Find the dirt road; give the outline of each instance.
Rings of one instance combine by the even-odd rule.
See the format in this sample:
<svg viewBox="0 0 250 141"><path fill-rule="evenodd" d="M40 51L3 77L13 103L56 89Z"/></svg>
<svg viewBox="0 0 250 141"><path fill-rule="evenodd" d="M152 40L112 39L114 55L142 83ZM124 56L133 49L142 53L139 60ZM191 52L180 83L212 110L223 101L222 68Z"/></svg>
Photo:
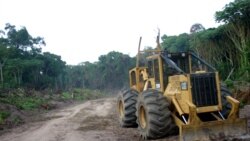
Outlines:
<svg viewBox="0 0 250 141"><path fill-rule="evenodd" d="M45 115L44 119L49 119L49 120L37 122L30 123L12 130L12 131L1 136L0 137L0 141L111 141L120 140L118 141L140 140L136 129L124 129L119 127L116 119L115 110L115 99L108 98L110 99L102 99L85 102L85 103L68 108L54 111L49 113Z"/></svg>
<svg viewBox="0 0 250 141"><path fill-rule="evenodd" d="M136 137L136 133L130 132L126 129L124 131L120 129L114 121L115 117L115 109L114 107L115 103L115 99L100 99L86 102L82 104L67 108L51 112L45 115L44 119L51 119L49 120L31 123L17 128L12 131L1 136L0 140L5 141L99 141L127 140L127 134L135 134L135 136L132 136L131 140L136 140L137 136Z"/></svg>
<svg viewBox="0 0 250 141"><path fill-rule="evenodd" d="M42 115L41 119L45 119L47 120L36 122L32 122L11 130L10 132L6 133L0 137L0 141L136 141L140 140L139 134L137 129L125 128L121 128L118 123L116 115L116 100L113 98L107 98L103 99L89 101L79 105L73 106L59 110L51 111L44 115ZM177 141L179 136L172 136L167 138L159 140L157 141Z"/></svg>

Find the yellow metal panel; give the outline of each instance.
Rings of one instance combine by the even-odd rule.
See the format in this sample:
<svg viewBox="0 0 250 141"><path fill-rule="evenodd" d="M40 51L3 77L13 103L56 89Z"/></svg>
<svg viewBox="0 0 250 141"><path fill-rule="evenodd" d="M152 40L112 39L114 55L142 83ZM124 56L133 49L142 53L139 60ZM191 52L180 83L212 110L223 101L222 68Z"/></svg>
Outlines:
<svg viewBox="0 0 250 141"><path fill-rule="evenodd" d="M197 113L211 112L215 111L219 111L219 106L217 105L213 106L209 106L203 107L197 107L196 109Z"/></svg>
<svg viewBox="0 0 250 141"><path fill-rule="evenodd" d="M192 89L191 83L190 74L187 74L188 88L189 99L188 99L191 103L192 99L192 93L191 89Z"/></svg>
<svg viewBox="0 0 250 141"><path fill-rule="evenodd" d="M180 132L179 139L181 141L202 141L219 140L221 136L237 136L242 135L247 133L247 124L245 119L238 119L232 120L228 119L228 120L215 121L203 122L199 124L193 125L184 125L184 124L179 127Z"/></svg>
<svg viewBox="0 0 250 141"><path fill-rule="evenodd" d="M172 98L172 101L175 107L179 114L179 115L183 115L184 114L176 99L174 98Z"/></svg>
<svg viewBox="0 0 250 141"><path fill-rule="evenodd" d="M188 123L186 124L181 120L173 113L172 114L174 120L176 124L179 128L179 140L182 141L202 141L215 140L219 140L221 136L221 135L228 136L242 135L247 133L247 121L246 119L242 119L234 118L235 119L230 118L225 120L219 120L203 122L198 118L195 105L189 102L188 103L190 109L190 113L189 116Z"/></svg>
<svg viewBox="0 0 250 141"><path fill-rule="evenodd" d="M132 84L132 73L134 72L136 76L136 68L134 68L130 70L129 73L129 77L130 87L133 88L135 87L134 84ZM137 88L135 88L135 89L136 89Z"/></svg>
<svg viewBox="0 0 250 141"><path fill-rule="evenodd" d="M238 100L235 99L230 96L228 96L226 97L228 102L230 102L231 106L231 110L228 116L228 118L233 119L235 119L239 117L238 115L239 113L239 104L240 104Z"/></svg>
<svg viewBox="0 0 250 141"><path fill-rule="evenodd" d="M221 95L220 85L219 81L220 83L218 72L215 73L216 77L216 81L217 93L219 103L218 104L219 110L222 110Z"/></svg>
<svg viewBox="0 0 250 141"><path fill-rule="evenodd" d="M153 55L149 56L146 58L150 60L153 59L157 59L159 56L159 54L155 54Z"/></svg>
<svg viewBox="0 0 250 141"><path fill-rule="evenodd" d="M129 77L130 81L129 79L130 84L130 88L137 90L138 92L142 92L142 91L144 87L144 82L143 77L141 73L144 72L146 72L146 67L136 67L132 69L129 71ZM135 86L132 82L132 73L135 73ZM142 77L142 78L140 81L140 77Z"/></svg>
<svg viewBox="0 0 250 141"><path fill-rule="evenodd" d="M164 92L164 88L163 77L163 67L162 60L160 56L158 56L158 60L160 60L158 62L159 66L159 70L160 84L160 88L161 92Z"/></svg>
<svg viewBox="0 0 250 141"><path fill-rule="evenodd" d="M180 110L187 114L189 113L189 109L187 104L187 100L188 101L192 99L190 96L191 96L190 90L189 86L190 88L188 77L184 75L174 75L169 77L169 83L164 93L164 96L174 96L176 99L179 106L178 108L182 109ZM181 90L181 86L180 88L181 82L187 82L188 85L188 89L186 90ZM180 115L184 113L179 113Z"/></svg>

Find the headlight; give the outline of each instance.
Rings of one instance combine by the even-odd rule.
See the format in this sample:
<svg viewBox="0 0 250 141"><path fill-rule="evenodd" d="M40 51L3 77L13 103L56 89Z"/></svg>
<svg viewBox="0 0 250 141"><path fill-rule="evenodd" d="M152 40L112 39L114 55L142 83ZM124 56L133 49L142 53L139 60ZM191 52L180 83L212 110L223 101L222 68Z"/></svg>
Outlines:
<svg viewBox="0 0 250 141"><path fill-rule="evenodd" d="M184 57L187 55L185 53L181 53L181 56Z"/></svg>
<svg viewBox="0 0 250 141"><path fill-rule="evenodd" d="M160 84L157 83L156 85L156 89L160 88Z"/></svg>
<svg viewBox="0 0 250 141"><path fill-rule="evenodd" d="M188 86L187 87L187 82L181 82L181 90L187 90Z"/></svg>

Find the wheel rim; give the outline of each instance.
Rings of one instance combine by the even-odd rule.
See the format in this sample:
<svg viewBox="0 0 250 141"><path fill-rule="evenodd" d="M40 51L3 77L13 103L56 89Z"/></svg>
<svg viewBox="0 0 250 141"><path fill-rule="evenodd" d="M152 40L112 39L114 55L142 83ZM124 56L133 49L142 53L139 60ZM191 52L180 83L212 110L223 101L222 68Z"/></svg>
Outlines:
<svg viewBox="0 0 250 141"><path fill-rule="evenodd" d="M124 106L122 101L120 100L118 105L118 109L120 118L123 118L124 116Z"/></svg>
<svg viewBox="0 0 250 141"><path fill-rule="evenodd" d="M145 129L147 125L146 118L146 114L145 110L143 106L140 106L139 113L139 121L141 128Z"/></svg>

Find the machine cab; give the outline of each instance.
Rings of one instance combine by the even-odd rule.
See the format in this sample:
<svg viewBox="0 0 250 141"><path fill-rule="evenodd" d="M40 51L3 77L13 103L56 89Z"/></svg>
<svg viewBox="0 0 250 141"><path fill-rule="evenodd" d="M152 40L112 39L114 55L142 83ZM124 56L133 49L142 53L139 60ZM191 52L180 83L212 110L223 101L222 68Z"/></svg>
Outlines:
<svg viewBox="0 0 250 141"><path fill-rule="evenodd" d="M149 88L157 89L163 92L166 88L168 83L169 76L184 74L185 75L189 74L190 75L201 75L206 73L207 74L214 74L216 70L211 66L207 63L198 57L194 54L189 52L174 53L170 53L162 52L161 53L152 55L148 57L147 58L147 67L148 81L149 81L146 87Z"/></svg>

